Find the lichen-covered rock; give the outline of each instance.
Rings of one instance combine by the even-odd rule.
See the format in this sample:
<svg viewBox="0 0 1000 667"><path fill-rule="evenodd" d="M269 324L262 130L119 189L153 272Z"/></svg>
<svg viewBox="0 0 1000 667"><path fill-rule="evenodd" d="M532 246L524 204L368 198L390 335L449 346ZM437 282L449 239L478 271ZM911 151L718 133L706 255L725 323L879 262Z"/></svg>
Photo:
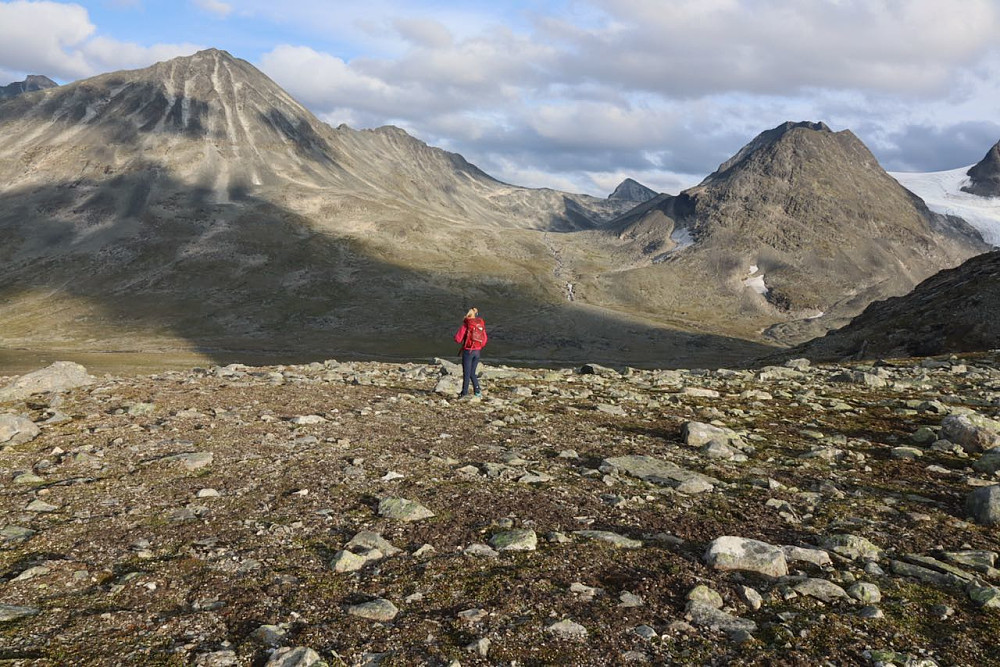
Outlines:
<svg viewBox="0 0 1000 667"><path fill-rule="evenodd" d="M1000 524L1000 485L990 485L992 486L981 487L969 493L966 499L966 508L969 515L978 523L991 526Z"/></svg>
<svg viewBox="0 0 1000 667"><path fill-rule="evenodd" d="M6 414L0 414L0 445L18 445L29 442L39 435L40 431L39 427L30 419L24 415Z"/></svg>
<svg viewBox="0 0 1000 667"><path fill-rule="evenodd" d="M760 541L733 536L724 536L716 539L709 546L704 556L705 562L711 567L721 570L736 570L754 572L773 577L780 577L788 574L787 564L782 548Z"/></svg>
<svg viewBox="0 0 1000 667"><path fill-rule="evenodd" d="M969 413L948 415L942 420L940 437L961 446L968 452L980 452L1000 446L1000 422L975 413Z"/></svg>

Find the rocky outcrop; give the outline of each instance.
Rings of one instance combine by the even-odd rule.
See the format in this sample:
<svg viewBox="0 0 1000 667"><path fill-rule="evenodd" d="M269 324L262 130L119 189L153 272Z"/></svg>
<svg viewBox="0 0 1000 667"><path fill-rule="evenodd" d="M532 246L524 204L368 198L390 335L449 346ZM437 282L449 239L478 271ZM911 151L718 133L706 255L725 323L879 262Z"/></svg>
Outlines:
<svg viewBox="0 0 1000 667"><path fill-rule="evenodd" d="M993 251L973 258L953 269L943 271L927 279L906 295L873 303L846 326L783 353L782 357L804 356L816 360L855 358L926 356L954 352L982 351L1000 347L1000 319L996 315L1000 310L1000 251Z"/></svg>
<svg viewBox="0 0 1000 667"><path fill-rule="evenodd" d="M960 188L966 192L984 197L1000 197L1000 141L989 150L984 158L966 172L970 180L970 184Z"/></svg>

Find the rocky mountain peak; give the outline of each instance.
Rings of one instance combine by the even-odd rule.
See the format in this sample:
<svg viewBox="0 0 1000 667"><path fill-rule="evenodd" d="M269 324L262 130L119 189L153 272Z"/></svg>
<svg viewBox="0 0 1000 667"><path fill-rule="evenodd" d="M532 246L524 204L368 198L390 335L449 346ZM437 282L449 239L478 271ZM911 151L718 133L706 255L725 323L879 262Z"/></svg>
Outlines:
<svg viewBox="0 0 1000 667"><path fill-rule="evenodd" d="M647 201L657 196L658 193L631 178L625 178L615 189L609 196L608 199L614 199L637 202L639 203Z"/></svg>
<svg viewBox="0 0 1000 667"><path fill-rule="evenodd" d="M997 142L980 162L970 168L967 174L971 180L971 184L960 188L966 192L985 197L1000 197L1000 142Z"/></svg>
<svg viewBox="0 0 1000 667"><path fill-rule="evenodd" d="M787 121L775 128L762 132L727 161L721 164L717 170L711 174L703 181L702 185L724 178L733 170L753 159L761 160L765 154L772 154L774 147L788 141L794 141L796 136L802 142L816 141L819 135L834 135L831 129L823 122L803 121L799 122ZM849 131L847 135L854 136Z"/></svg>
<svg viewBox="0 0 1000 667"><path fill-rule="evenodd" d="M0 100L10 99L27 92L31 92L56 87L59 85L44 75L28 75L24 81L14 82L4 86L0 86Z"/></svg>

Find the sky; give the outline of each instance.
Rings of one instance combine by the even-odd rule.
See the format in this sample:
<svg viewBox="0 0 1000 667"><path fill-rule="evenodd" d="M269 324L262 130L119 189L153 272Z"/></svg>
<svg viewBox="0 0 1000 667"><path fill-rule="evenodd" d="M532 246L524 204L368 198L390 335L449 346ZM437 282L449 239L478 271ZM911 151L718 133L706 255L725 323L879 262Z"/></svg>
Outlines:
<svg viewBox="0 0 1000 667"><path fill-rule="evenodd" d="M483 2L444 0L246 0L96 0L85 2L0 1L0 85L40 73L65 83L112 70L137 68L213 46L256 65L325 122L362 129L393 123L431 145L457 152L492 175L510 183L606 196L627 176L668 194L695 184L761 132L787 121L823 121L836 131L849 129L862 139L888 171L942 171L977 163L1000 136L1000 0L524 0Z"/></svg>

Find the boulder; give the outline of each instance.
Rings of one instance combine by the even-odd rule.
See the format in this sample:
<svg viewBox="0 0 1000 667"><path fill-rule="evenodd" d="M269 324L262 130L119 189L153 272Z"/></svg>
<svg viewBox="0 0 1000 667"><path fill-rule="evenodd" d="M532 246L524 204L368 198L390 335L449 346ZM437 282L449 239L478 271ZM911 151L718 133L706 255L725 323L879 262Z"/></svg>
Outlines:
<svg viewBox="0 0 1000 667"><path fill-rule="evenodd" d="M969 515L978 523L991 526L1000 524L1000 484L977 488L966 497L966 508Z"/></svg>
<svg viewBox="0 0 1000 667"><path fill-rule="evenodd" d="M0 402L22 400L32 395L41 393L66 391L74 388L93 384L95 380L82 365L72 362L58 361L43 369L21 376L0 390Z"/></svg>
<svg viewBox="0 0 1000 667"><path fill-rule="evenodd" d="M22 415L4 414L0 416L0 445L18 445L23 444L32 440L39 435L40 429L27 417Z"/></svg>
<svg viewBox="0 0 1000 667"><path fill-rule="evenodd" d="M724 536L716 539L709 546L704 556L705 563L718 570L736 570L754 572L773 577L780 577L788 574L787 564L782 548L760 541L733 536Z"/></svg>
<svg viewBox="0 0 1000 667"><path fill-rule="evenodd" d="M963 414L955 414L946 416L942 421L940 437L953 443L960 445L968 452L981 452L996 447L1000 447L1000 422L988 418L973 412Z"/></svg>

